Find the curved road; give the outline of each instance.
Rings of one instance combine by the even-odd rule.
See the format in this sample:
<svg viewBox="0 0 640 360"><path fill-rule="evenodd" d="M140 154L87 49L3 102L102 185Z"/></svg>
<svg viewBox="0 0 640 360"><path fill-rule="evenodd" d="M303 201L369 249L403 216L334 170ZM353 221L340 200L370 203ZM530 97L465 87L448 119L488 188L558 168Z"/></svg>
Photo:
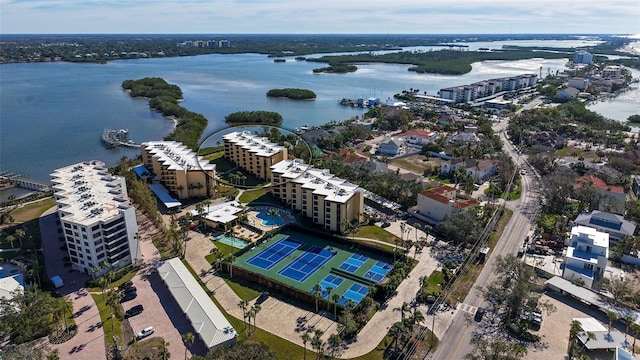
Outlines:
<svg viewBox="0 0 640 360"><path fill-rule="evenodd" d="M476 282L465 299L463 304L459 304L451 324L442 338L436 351L430 358L436 360L444 360L463 359L465 355L473 351L473 347L469 344L474 332L473 312L469 311L463 311L459 309L471 309L475 312L475 308L485 306L483 291L495 278L493 268L498 255L516 254L528 234L532 230L540 203L540 195L535 191L534 174L530 170L526 175L522 175L522 194L519 200L507 202L507 207L513 211L513 215L504 230L497 244L491 253ZM520 167L520 156L503 131L507 125L506 121L495 125L495 130L502 131L500 135L504 145L504 149L516 163ZM541 102L537 98L519 111L533 108Z"/></svg>

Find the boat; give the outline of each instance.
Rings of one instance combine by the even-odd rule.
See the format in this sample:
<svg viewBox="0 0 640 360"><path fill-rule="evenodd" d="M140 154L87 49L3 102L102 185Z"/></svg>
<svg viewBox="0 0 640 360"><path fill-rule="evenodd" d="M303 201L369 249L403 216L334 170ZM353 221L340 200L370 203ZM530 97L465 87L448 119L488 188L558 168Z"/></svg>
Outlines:
<svg viewBox="0 0 640 360"><path fill-rule="evenodd" d="M283 63L287 61L284 59L274 59L274 62L277 63Z"/></svg>

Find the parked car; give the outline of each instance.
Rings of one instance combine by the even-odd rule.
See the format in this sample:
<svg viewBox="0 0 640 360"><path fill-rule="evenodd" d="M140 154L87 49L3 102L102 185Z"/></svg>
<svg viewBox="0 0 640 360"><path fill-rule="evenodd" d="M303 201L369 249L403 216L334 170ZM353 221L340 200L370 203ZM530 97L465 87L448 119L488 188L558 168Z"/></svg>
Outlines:
<svg viewBox="0 0 640 360"><path fill-rule="evenodd" d="M137 293L137 288L134 286L127 288L124 290L125 295L128 294L133 293Z"/></svg>
<svg viewBox="0 0 640 360"><path fill-rule="evenodd" d="M391 224L388 222L384 222L381 224L381 228L386 228L390 226Z"/></svg>
<svg viewBox="0 0 640 360"><path fill-rule="evenodd" d="M478 322L482 320L483 317L486 312L487 311L483 308L478 308L475 314L474 319L474 320Z"/></svg>
<svg viewBox="0 0 640 360"><path fill-rule="evenodd" d="M134 306L125 312L124 316L127 318L132 317L139 314L143 312L144 308L143 309L143 305L139 304Z"/></svg>
<svg viewBox="0 0 640 360"><path fill-rule="evenodd" d="M133 287L133 283L132 281L128 281L120 285L118 289L121 290L126 290Z"/></svg>
<svg viewBox="0 0 640 360"><path fill-rule="evenodd" d="M264 291L256 300L255 304L260 304L267 300L267 299L270 295L268 291Z"/></svg>
<svg viewBox="0 0 640 360"><path fill-rule="evenodd" d="M135 299L137 296L137 292L131 292L127 293L121 298L120 303L122 303Z"/></svg>
<svg viewBox="0 0 640 360"><path fill-rule="evenodd" d="M149 336L154 333L155 329L154 330L153 326L150 326L143 329L143 330L138 333L137 332L136 338L139 340L143 339Z"/></svg>

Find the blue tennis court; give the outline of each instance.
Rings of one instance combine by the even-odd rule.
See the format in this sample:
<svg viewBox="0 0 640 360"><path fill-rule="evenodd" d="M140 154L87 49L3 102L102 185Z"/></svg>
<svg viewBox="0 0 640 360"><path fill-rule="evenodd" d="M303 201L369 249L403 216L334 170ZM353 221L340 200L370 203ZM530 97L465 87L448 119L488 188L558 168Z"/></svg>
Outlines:
<svg viewBox="0 0 640 360"><path fill-rule="evenodd" d="M310 277L313 273L319 269L334 256L337 252L330 251L317 246L313 246L277 273L279 274L299 282L303 282Z"/></svg>
<svg viewBox="0 0 640 360"><path fill-rule="evenodd" d="M393 267L392 265L387 263L383 261L379 261L371 267L371 269L364 274L364 277L373 280L377 282L381 281L386 275Z"/></svg>
<svg viewBox="0 0 640 360"><path fill-rule="evenodd" d="M291 254L304 244L300 242L289 238L284 238L274 243L246 261L248 263L266 270L270 269L285 258Z"/></svg>
<svg viewBox="0 0 640 360"><path fill-rule="evenodd" d="M332 274L328 274L321 282L320 280L320 284L322 288L322 298L327 298L328 294L329 296L327 289L330 287L335 290L344 280L343 278L336 276Z"/></svg>
<svg viewBox="0 0 640 360"><path fill-rule="evenodd" d="M354 254L349 258L344 262L344 263L340 265L340 269L348 272L353 273L368 260L368 257L364 255L358 254Z"/></svg>
<svg viewBox="0 0 640 360"><path fill-rule="evenodd" d="M369 291L368 287L358 283L354 283L342 296L338 302L338 304L344 306L348 300L352 300L353 302L357 304L367 295Z"/></svg>

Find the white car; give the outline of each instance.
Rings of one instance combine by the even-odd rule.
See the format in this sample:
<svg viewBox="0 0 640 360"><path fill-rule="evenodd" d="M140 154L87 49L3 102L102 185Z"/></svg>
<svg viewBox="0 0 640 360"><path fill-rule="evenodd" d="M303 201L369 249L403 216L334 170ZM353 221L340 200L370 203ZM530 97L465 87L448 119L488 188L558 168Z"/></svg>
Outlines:
<svg viewBox="0 0 640 360"><path fill-rule="evenodd" d="M154 333L155 330L153 326L150 326L145 328L136 335L137 339L140 340L145 338L149 336Z"/></svg>

